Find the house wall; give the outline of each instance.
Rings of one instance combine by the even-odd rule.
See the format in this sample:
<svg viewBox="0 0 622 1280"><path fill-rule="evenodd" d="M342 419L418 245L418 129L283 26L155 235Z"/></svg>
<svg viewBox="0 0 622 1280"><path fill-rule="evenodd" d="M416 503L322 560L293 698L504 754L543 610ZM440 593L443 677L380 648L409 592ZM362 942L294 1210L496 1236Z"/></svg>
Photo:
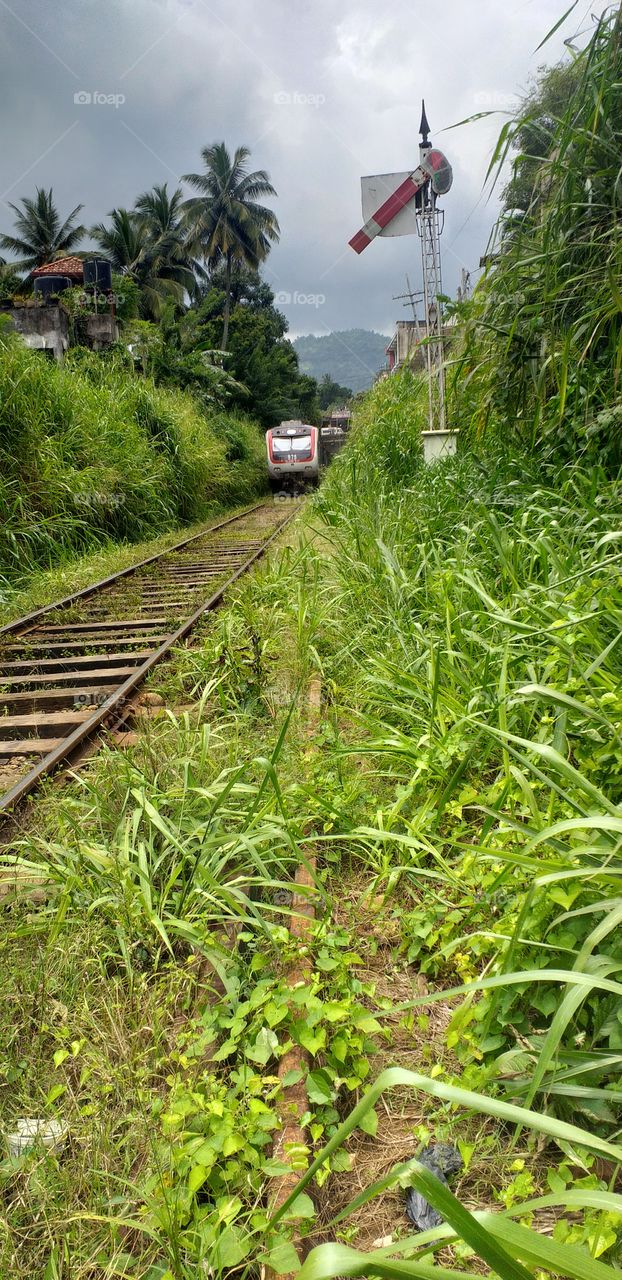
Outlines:
<svg viewBox="0 0 622 1280"><path fill-rule="evenodd" d="M425 363L424 352L417 349L419 341L421 335L413 322L409 321L397 321L397 364L401 365L407 362L411 362L414 368L423 367Z"/></svg>
<svg viewBox="0 0 622 1280"><path fill-rule="evenodd" d="M85 334L87 345L93 350L98 351L107 347L118 340L118 325L115 317L109 312L98 314L90 314L86 317Z"/></svg>
<svg viewBox="0 0 622 1280"><path fill-rule="evenodd" d="M14 329L22 338L25 344L31 349L51 351L57 361L61 361L69 345L69 325L67 313L61 306L35 306L31 307L15 307L7 313Z"/></svg>

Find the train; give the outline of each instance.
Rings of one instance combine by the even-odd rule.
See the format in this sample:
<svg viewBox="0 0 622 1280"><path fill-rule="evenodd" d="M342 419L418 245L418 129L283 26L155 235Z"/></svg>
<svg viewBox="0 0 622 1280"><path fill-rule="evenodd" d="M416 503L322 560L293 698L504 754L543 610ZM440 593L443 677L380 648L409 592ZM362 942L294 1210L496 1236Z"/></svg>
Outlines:
<svg viewBox="0 0 622 1280"><path fill-rule="evenodd" d="M317 427L298 420L283 421L279 426L271 428L266 432L266 442L269 478L273 490L301 485L317 485L319 481L320 467L320 435Z"/></svg>
<svg viewBox="0 0 622 1280"><path fill-rule="evenodd" d="M324 467L330 464L343 447L346 441L351 422L351 414L348 408L334 409L322 418L320 432L320 466Z"/></svg>
<svg viewBox="0 0 622 1280"><path fill-rule="evenodd" d="M319 483L321 469L328 466L345 442L350 425L351 415L349 409L340 409L324 417L320 428L297 419L284 421L266 432L266 444L269 479L273 491L298 488Z"/></svg>

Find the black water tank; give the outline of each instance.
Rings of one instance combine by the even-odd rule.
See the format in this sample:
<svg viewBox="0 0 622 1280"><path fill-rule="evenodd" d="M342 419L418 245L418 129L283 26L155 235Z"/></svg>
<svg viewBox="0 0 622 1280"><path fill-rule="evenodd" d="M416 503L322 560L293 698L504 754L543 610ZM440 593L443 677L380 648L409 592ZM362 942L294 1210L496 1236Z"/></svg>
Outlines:
<svg viewBox="0 0 622 1280"><path fill-rule="evenodd" d="M112 268L109 261L101 258L94 258L84 260L84 286L98 289L107 292L111 291L112 287Z"/></svg>
<svg viewBox="0 0 622 1280"><path fill-rule="evenodd" d="M45 301L49 300L51 296L60 294L66 289L71 287L73 282L69 277L58 275L47 274L34 279L34 294Z"/></svg>

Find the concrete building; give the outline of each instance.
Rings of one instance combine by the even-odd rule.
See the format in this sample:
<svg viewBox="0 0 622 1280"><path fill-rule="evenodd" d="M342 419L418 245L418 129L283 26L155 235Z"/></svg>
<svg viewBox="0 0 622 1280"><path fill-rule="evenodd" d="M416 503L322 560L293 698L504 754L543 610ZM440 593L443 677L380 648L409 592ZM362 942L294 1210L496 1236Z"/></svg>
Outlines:
<svg viewBox="0 0 622 1280"><path fill-rule="evenodd" d="M34 269L30 278L35 286L34 298L26 304L9 307L6 312L13 327L30 349L45 351L58 362L62 359L69 346L77 343L98 352L118 341L119 333L111 292L102 290L98 295L98 309L89 309L95 306L92 286L84 284L84 260L74 256L68 256ZM84 309L72 310L74 316L73 325L69 313L62 303L62 295L66 290L83 286L85 290L83 298ZM107 290L111 287L109 274Z"/></svg>
<svg viewBox="0 0 622 1280"><path fill-rule="evenodd" d="M91 350L98 351L105 349L117 341L119 336L118 324L115 316L110 311L97 313L87 313L83 319L85 343Z"/></svg>
<svg viewBox="0 0 622 1280"><path fill-rule="evenodd" d="M43 351L49 354L50 358L61 361L70 344L69 335L69 319L67 311L59 304L46 306L38 305L13 307L7 314L15 330L30 349Z"/></svg>
<svg viewBox="0 0 622 1280"><path fill-rule="evenodd" d="M406 365L415 370L424 370L427 364L425 345L421 345L425 338L425 329L423 323L418 320L401 320L396 322L396 331L386 349L388 364L388 371L392 372ZM443 342L445 351L456 335L456 321L453 317L442 326Z"/></svg>
<svg viewBox="0 0 622 1280"><path fill-rule="evenodd" d="M420 344L424 336L423 326L416 320L401 320L396 322L396 331L386 349L389 371L396 370L406 364L415 369L425 368L425 348L420 348Z"/></svg>
<svg viewBox="0 0 622 1280"><path fill-rule="evenodd" d="M82 259L74 256L69 256L44 265L33 270L31 274L33 281L50 276L65 278L72 286L84 284L84 264Z"/></svg>

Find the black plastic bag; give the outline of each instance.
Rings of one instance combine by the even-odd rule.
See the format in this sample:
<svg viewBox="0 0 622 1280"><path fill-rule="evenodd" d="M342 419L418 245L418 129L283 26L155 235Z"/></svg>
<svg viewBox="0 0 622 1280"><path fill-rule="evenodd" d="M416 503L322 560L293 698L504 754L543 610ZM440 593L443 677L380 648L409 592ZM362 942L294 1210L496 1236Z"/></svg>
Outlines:
<svg viewBox="0 0 622 1280"><path fill-rule="evenodd" d="M416 1157L419 1162L429 1170L444 1184L448 1185L447 1176L460 1171L464 1164L457 1148L445 1143L437 1143L424 1148ZM425 1231L439 1225L444 1221L441 1215L433 1208L419 1191L414 1188L407 1188L405 1209L408 1219L421 1231Z"/></svg>

